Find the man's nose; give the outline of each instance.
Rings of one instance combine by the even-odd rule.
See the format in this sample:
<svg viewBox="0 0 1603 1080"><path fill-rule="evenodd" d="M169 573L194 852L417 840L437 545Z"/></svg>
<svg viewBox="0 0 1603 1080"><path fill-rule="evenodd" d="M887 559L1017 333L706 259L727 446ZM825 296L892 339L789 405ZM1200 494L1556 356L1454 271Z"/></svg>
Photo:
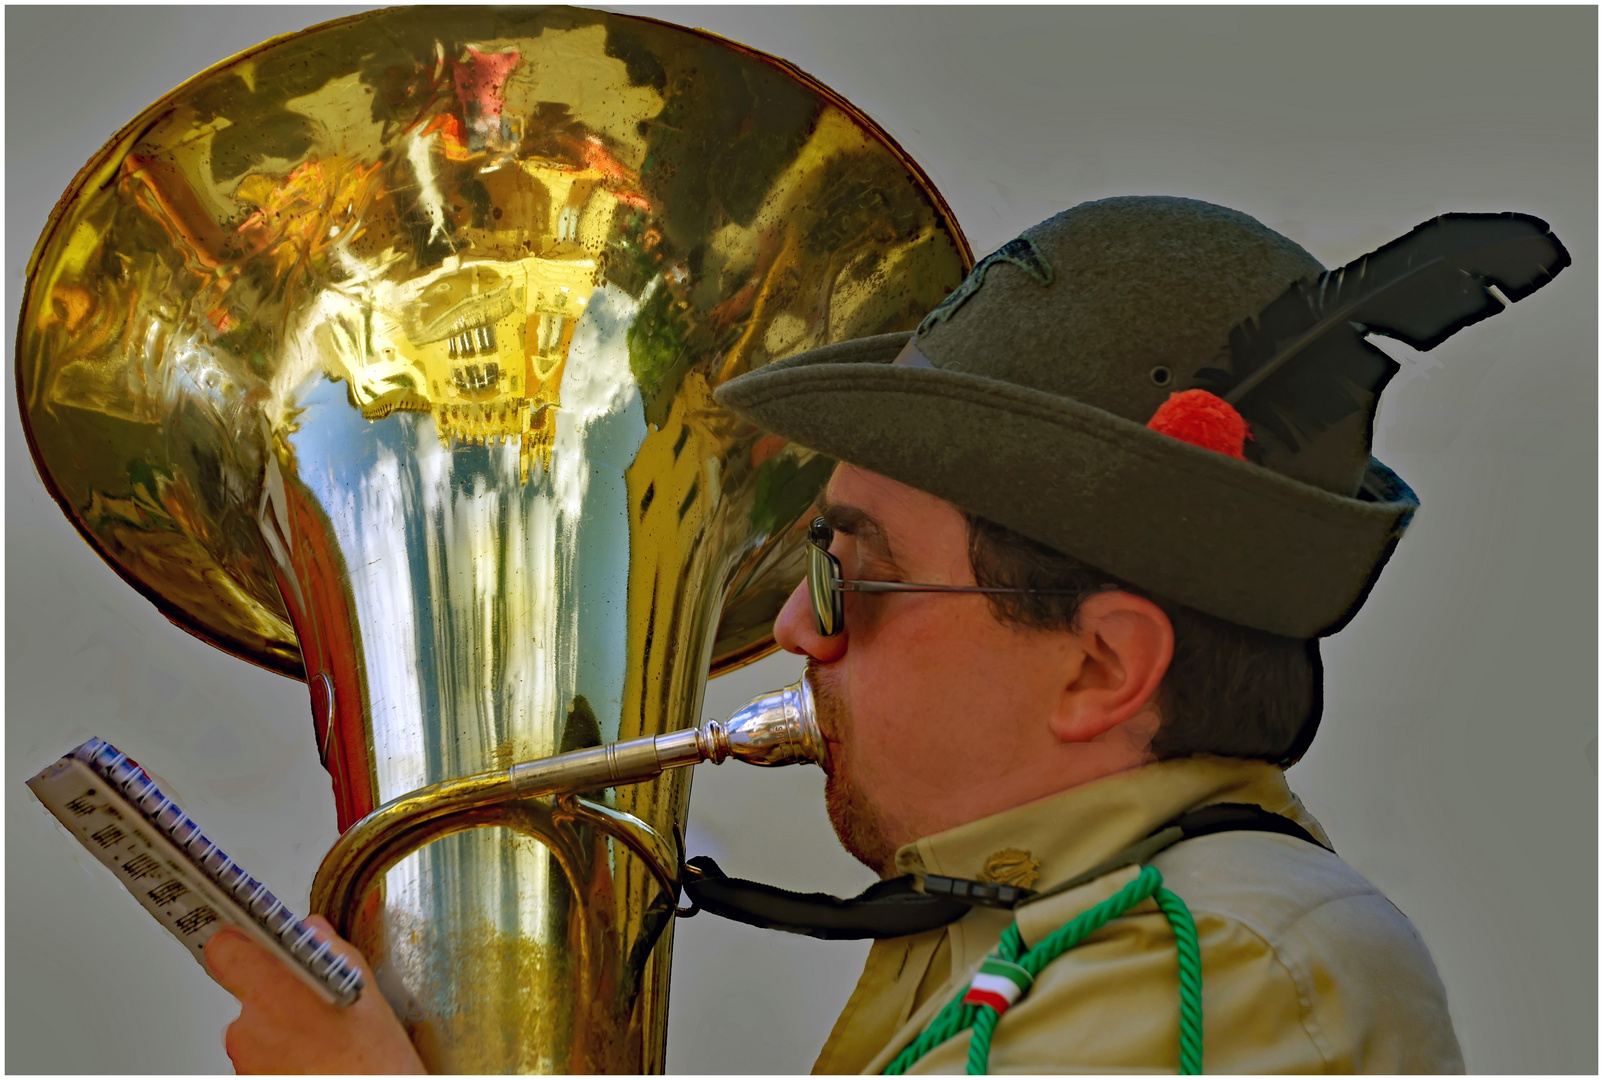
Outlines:
<svg viewBox="0 0 1603 1080"><path fill-rule="evenodd" d="M847 633L844 629L830 638L819 635L805 579L791 594L774 623L774 637L780 647L789 652L806 656L821 663L828 663L840 658L846 650Z"/></svg>

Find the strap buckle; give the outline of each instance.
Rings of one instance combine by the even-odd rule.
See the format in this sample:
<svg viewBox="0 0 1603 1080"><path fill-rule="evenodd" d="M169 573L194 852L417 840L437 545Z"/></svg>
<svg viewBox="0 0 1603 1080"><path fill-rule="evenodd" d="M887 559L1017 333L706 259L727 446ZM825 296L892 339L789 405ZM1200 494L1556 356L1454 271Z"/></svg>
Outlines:
<svg viewBox="0 0 1603 1080"><path fill-rule="evenodd" d="M1010 910L1034 894L1032 890L1004 884L926 874L922 879L922 891L928 894L949 896L974 905Z"/></svg>

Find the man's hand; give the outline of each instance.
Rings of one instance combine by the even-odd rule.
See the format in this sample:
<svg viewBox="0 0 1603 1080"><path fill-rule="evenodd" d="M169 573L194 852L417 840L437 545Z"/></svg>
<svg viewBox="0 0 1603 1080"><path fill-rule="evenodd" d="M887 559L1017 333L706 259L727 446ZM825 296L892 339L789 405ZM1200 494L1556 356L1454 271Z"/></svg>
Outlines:
<svg viewBox="0 0 1603 1080"><path fill-rule="evenodd" d="M278 959L235 928L216 932L205 946L206 963L214 978L243 1004L241 1014L226 1030L223 1044L238 1073L421 1074L427 1072L397 1017L379 991L371 967L355 948L337 936L327 921L316 915L307 920L335 942L335 951L361 969L366 986L359 1000L344 1010L325 1003Z"/></svg>

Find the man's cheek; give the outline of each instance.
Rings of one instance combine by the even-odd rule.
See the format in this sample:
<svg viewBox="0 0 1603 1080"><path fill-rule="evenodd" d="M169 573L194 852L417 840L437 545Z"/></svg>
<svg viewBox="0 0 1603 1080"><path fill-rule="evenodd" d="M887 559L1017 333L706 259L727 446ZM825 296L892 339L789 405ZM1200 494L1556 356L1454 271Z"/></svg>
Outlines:
<svg viewBox="0 0 1603 1080"><path fill-rule="evenodd" d="M849 771L859 783L870 785L877 799L900 794L922 800L965 781L976 752L984 752L953 732L940 710L939 694L904 687L904 693L876 698L857 715Z"/></svg>

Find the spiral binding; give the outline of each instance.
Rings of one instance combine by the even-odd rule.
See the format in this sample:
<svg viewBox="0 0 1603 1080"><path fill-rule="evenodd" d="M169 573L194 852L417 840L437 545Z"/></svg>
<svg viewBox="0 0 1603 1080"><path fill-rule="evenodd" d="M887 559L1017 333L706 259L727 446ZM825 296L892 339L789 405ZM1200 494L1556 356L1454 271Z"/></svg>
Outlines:
<svg viewBox="0 0 1603 1080"><path fill-rule="evenodd" d="M240 903L262 928L282 942L289 952L323 983L342 1005L356 1000L365 984L360 972L332 951L332 942L299 918L260 882L250 876L200 830L136 763L100 738L91 738L68 755L81 761L124 794L142 815L177 845L208 878Z"/></svg>

